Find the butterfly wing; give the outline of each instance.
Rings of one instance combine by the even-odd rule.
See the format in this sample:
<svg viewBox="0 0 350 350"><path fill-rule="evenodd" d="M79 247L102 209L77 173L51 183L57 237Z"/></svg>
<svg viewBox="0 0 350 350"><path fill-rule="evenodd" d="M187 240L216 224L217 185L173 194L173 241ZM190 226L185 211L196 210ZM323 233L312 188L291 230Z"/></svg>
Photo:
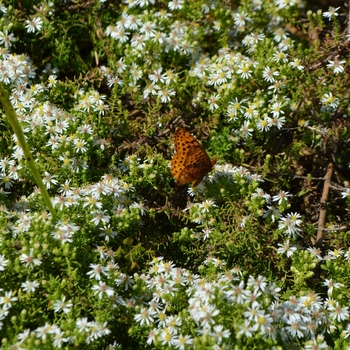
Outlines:
<svg viewBox="0 0 350 350"><path fill-rule="evenodd" d="M189 151L193 147L201 147L198 141L188 132L182 128L178 128L174 135L174 141L176 153L173 158L171 164L171 172L173 176L174 176L176 180L181 172L185 167L185 161Z"/></svg>
<svg viewBox="0 0 350 350"><path fill-rule="evenodd" d="M187 154L185 162L185 170L191 173L191 179L187 182L193 182L191 187L196 187L202 180L205 175L212 170L214 164L212 162L203 147L199 145L199 146L195 147L195 146L190 149ZM180 176L182 178L181 173Z"/></svg>
<svg viewBox="0 0 350 350"><path fill-rule="evenodd" d="M179 174L176 180L177 185L182 186L186 184L191 182L196 183L196 186L200 183L202 179L205 174L202 169L195 165L192 164L185 167Z"/></svg>
<svg viewBox="0 0 350 350"><path fill-rule="evenodd" d="M185 155L190 148L194 146L200 146L199 142L192 136L189 132L182 128L178 128L175 133L174 136L175 151L178 153L185 153Z"/></svg>
<svg viewBox="0 0 350 350"><path fill-rule="evenodd" d="M184 129L180 128L175 131L174 140L176 153L172 160L171 167L171 171L178 185L182 186L192 181L192 187L196 187L201 181L204 176L210 171L211 171L216 161L217 160L211 161L204 149L196 139L188 132Z"/></svg>
<svg viewBox="0 0 350 350"><path fill-rule="evenodd" d="M175 179L177 179L179 175L183 170L185 167L184 165L185 159L182 155L181 157L178 153L174 155L174 156L171 163L171 172Z"/></svg>

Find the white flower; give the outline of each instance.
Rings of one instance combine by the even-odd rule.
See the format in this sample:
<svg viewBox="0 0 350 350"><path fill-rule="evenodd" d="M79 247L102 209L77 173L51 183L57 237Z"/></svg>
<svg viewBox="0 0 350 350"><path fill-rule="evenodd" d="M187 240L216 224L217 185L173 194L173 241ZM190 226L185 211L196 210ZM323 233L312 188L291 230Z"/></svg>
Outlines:
<svg viewBox="0 0 350 350"><path fill-rule="evenodd" d="M167 103L171 101L171 96L174 96L176 94L174 90L163 87L157 93L158 97L160 97L162 103Z"/></svg>
<svg viewBox="0 0 350 350"><path fill-rule="evenodd" d="M46 324L42 327L39 327L35 330L37 339L38 338L42 338L40 339L45 340L48 334L55 332L53 326L47 323L44 323Z"/></svg>
<svg viewBox="0 0 350 350"><path fill-rule="evenodd" d="M220 95L218 94L212 94L209 99L208 101L209 105L209 109L212 111L219 108L219 107L216 102L220 99Z"/></svg>
<svg viewBox="0 0 350 350"><path fill-rule="evenodd" d="M273 83L275 80L274 76L279 76L279 72L271 70L270 67L266 67L264 70L263 75L263 79L267 81L268 82Z"/></svg>
<svg viewBox="0 0 350 350"><path fill-rule="evenodd" d="M40 285L39 283L35 281L31 282L32 281L26 281L21 284L21 286L26 293L34 292L36 288Z"/></svg>
<svg viewBox="0 0 350 350"><path fill-rule="evenodd" d="M290 240L287 240L283 242L283 244L278 243L279 248L277 249L277 253L282 254L286 253L287 257L293 256L292 255L296 250L297 252L297 247L290 246L289 241Z"/></svg>
<svg viewBox="0 0 350 350"><path fill-rule="evenodd" d="M143 307L142 307L139 314L136 314L134 317L135 321L139 322L140 324L140 326L143 326L145 324L148 326L150 326L154 321L152 316L150 310Z"/></svg>
<svg viewBox="0 0 350 350"><path fill-rule="evenodd" d="M81 318L76 321L76 326L78 329L78 331L79 333L84 332L86 333L89 332L89 323L87 318Z"/></svg>
<svg viewBox="0 0 350 350"><path fill-rule="evenodd" d="M95 295L98 295L99 299L102 299L104 294L105 292L109 298L110 297L113 296L115 292L114 292L113 288L109 287L105 282L101 281L99 281L99 284L94 285L91 289L93 290Z"/></svg>
<svg viewBox="0 0 350 350"><path fill-rule="evenodd" d="M280 206L284 201L288 201L288 197L292 197L292 195L287 192L281 190L278 194L278 195L273 196L273 201L277 201Z"/></svg>
<svg viewBox="0 0 350 350"><path fill-rule="evenodd" d="M335 74L342 73L344 72L344 68L343 66L346 62L345 60L339 61L336 58L334 61L330 60L328 61L327 68L332 69Z"/></svg>
<svg viewBox="0 0 350 350"><path fill-rule="evenodd" d="M323 13L323 17L328 18L330 20L331 20L333 16L338 16L338 13L335 11L337 11L341 8L339 7L335 8L331 6L329 7L329 11Z"/></svg>
<svg viewBox="0 0 350 350"><path fill-rule="evenodd" d="M340 322L349 318L349 316L348 307L345 307L341 308L338 302L338 300L335 304L335 305L330 304L328 307L328 308L331 312L330 317L334 320L338 320L336 321Z"/></svg>
<svg viewBox="0 0 350 350"><path fill-rule="evenodd" d="M332 92L328 92L330 93L325 93L322 98L321 101L322 104L327 107L332 107L330 108L336 109L337 108L339 104L339 99L334 96L333 96Z"/></svg>
<svg viewBox="0 0 350 350"><path fill-rule="evenodd" d="M245 121L240 130L240 132L242 136L242 137L247 138L251 136L253 131L254 130L250 127L250 123L249 121Z"/></svg>
<svg viewBox="0 0 350 350"><path fill-rule="evenodd" d="M22 263L26 265L26 267L28 267L33 268L35 264L36 265L38 266L42 264L41 260L41 256L40 258L35 258L33 254L33 248L31 248L30 251L29 255L23 253L19 258L21 262Z"/></svg>
<svg viewBox="0 0 350 350"><path fill-rule="evenodd" d="M12 42L15 42L17 40L12 33L10 34L8 34L8 30L6 28L5 32L0 31L0 45L4 45L6 49L12 46Z"/></svg>
<svg viewBox="0 0 350 350"><path fill-rule="evenodd" d="M289 65L293 68L296 68L300 71L304 69L304 68L301 64L301 60L298 58L294 58L294 60L290 62L289 61Z"/></svg>
<svg viewBox="0 0 350 350"><path fill-rule="evenodd" d="M26 20L26 24L25 28L26 28L28 33L33 33L36 31L40 31L42 28L42 23L43 23L41 18L40 17L36 17L31 20Z"/></svg>
<svg viewBox="0 0 350 350"><path fill-rule="evenodd" d="M327 293L329 297L331 296L333 292L333 288L339 288L344 286L344 285L340 283L336 283L331 279L326 279L322 284L327 287L328 287Z"/></svg>
<svg viewBox="0 0 350 350"><path fill-rule="evenodd" d="M9 261L10 260L6 260L4 255L0 255L0 271L4 271Z"/></svg>
<svg viewBox="0 0 350 350"><path fill-rule="evenodd" d="M13 292L11 291L7 292L5 292L5 296L0 297L0 305L3 305L3 309L6 310L10 309L12 306L11 302L17 301L18 299L19 298L15 297L12 296Z"/></svg>
<svg viewBox="0 0 350 350"><path fill-rule="evenodd" d="M57 312L61 310L65 313L68 314L70 312L70 308L74 305L71 303L66 303L65 301L66 297L65 296L61 299L63 300L59 300L55 301L54 306L54 311Z"/></svg>
<svg viewBox="0 0 350 350"><path fill-rule="evenodd" d="M242 75L240 76L244 79L248 79L252 77L251 76L252 71L250 69L250 64L248 63L244 63L240 64L237 70L237 74Z"/></svg>

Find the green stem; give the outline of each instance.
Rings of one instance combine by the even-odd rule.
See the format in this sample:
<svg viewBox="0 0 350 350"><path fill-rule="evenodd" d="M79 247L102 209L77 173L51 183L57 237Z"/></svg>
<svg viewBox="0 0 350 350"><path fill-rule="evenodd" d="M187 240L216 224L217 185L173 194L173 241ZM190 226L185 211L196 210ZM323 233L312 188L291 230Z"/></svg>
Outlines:
<svg viewBox="0 0 350 350"><path fill-rule="evenodd" d="M39 172L37 168L24 136L22 129L20 125L15 111L9 99L8 93L0 82L0 101L3 106L9 122L13 130L17 137L19 144L22 148L29 167L31 170L35 180L40 189L45 202L50 211L54 221L56 220L56 214L52 205L51 200L46 188L43 183Z"/></svg>

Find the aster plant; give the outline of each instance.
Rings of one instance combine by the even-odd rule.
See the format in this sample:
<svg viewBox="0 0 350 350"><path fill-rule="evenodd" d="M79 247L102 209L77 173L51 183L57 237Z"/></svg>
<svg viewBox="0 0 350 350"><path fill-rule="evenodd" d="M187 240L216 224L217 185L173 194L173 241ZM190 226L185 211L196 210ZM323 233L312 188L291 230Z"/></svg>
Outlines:
<svg viewBox="0 0 350 350"><path fill-rule="evenodd" d="M350 35L348 9L341 7L310 8L302 0L234 1L217 0L183 1L152 0L35 2L15 3L5 0L0 3L0 97L2 112L0 147L0 336L2 349L294 349L345 349L350 346L349 291L350 250L348 242L349 212L349 124L348 56ZM199 140L209 155L218 157L216 165L197 187L177 187L169 168L174 151L173 135L178 127L188 130Z"/></svg>

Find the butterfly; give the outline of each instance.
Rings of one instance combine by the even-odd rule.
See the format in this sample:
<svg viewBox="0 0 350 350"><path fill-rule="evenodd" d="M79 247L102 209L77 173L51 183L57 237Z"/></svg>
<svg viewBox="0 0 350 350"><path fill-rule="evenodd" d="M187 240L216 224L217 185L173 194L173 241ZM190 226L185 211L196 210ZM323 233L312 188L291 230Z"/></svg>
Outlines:
<svg viewBox="0 0 350 350"><path fill-rule="evenodd" d="M182 128L178 128L174 135L174 141L176 154L174 156L171 163L171 172L179 186L182 186L188 183L192 182L192 187L196 187L202 180L205 175L212 170L216 162L216 158L211 161L205 150L200 144L189 132Z"/></svg>

